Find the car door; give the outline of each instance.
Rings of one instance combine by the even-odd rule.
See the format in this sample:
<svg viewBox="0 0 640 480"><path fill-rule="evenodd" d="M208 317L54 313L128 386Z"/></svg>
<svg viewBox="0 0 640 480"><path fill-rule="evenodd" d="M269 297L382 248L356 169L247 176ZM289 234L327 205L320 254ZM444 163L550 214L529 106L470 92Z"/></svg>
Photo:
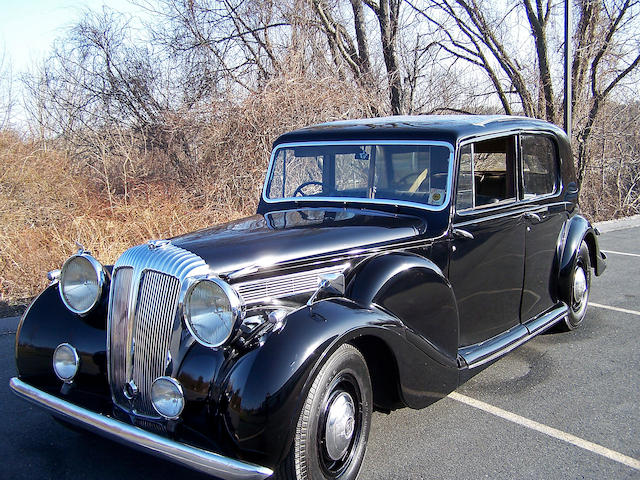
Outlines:
<svg viewBox="0 0 640 480"><path fill-rule="evenodd" d="M553 137L547 134L534 132L520 135L521 180L520 188L526 226L525 241L525 260L523 294L520 315L523 323L552 307L555 302L552 277L558 238L567 215L564 202L560 198L559 159L557 146Z"/></svg>
<svg viewBox="0 0 640 480"><path fill-rule="evenodd" d="M455 207L453 222L449 276L456 297L460 322L460 346L472 345L492 337L520 323L520 307L524 270L525 224L518 196L517 165L517 135L506 135L462 145L459 155Z"/></svg>

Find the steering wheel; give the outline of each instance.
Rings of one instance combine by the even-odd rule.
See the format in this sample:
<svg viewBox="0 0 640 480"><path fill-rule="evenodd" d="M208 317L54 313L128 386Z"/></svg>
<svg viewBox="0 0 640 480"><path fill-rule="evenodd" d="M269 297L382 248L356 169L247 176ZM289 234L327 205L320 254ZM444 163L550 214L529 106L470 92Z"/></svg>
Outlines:
<svg viewBox="0 0 640 480"><path fill-rule="evenodd" d="M318 181L308 181L299 185L294 191L292 196L295 197L299 194L303 196L303 194L302 190L306 187L310 185L316 185L323 186L323 183Z"/></svg>

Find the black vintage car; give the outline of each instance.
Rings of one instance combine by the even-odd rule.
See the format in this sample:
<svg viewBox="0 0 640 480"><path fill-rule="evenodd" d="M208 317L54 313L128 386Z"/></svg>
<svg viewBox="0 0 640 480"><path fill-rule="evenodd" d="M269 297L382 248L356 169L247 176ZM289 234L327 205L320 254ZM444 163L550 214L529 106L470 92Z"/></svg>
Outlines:
<svg viewBox="0 0 640 480"><path fill-rule="evenodd" d="M125 251L113 266L104 266L82 249L66 261L60 271L49 272L52 282L23 315L16 338L17 375L9 385L19 395L50 410L61 421L82 426L132 446L224 479L259 479L274 475L284 479L355 479L363 461L373 408L385 412L402 407L422 408L449 394L467 379L518 346L551 327L567 330L578 328L586 315L592 268L598 276L605 268L605 257L598 248L597 232L579 212L570 145L563 131L548 123L527 118L496 116L416 116L332 122L287 133L276 139L257 215L172 239L151 241Z"/></svg>

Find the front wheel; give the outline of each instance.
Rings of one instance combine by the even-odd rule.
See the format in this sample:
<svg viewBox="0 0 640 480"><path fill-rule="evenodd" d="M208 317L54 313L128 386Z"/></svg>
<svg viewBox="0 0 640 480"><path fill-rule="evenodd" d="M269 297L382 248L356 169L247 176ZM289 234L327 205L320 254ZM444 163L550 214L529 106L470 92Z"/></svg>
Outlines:
<svg viewBox="0 0 640 480"><path fill-rule="evenodd" d="M585 316L588 303L591 279L591 267L588 247L586 242L582 241L577 257L576 262L570 282L570 286L571 296L568 314L564 321L559 324L559 328L564 331L574 330L580 326Z"/></svg>
<svg viewBox="0 0 640 480"><path fill-rule="evenodd" d="M372 407L372 389L367 365L361 353L353 345L344 344L335 351L318 373L308 393L298 420L293 444L287 457L279 469L278 478L285 480L354 480L357 476L364 457L370 426Z"/></svg>

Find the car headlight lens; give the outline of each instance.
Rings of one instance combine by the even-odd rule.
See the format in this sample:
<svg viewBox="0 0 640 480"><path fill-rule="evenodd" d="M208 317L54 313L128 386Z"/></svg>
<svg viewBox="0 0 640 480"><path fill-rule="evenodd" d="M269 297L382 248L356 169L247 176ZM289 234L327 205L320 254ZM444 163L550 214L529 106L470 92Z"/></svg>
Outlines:
<svg viewBox="0 0 640 480"><path fill-rule="evenodd" d="M71 257L66 261L61 270L59 282L59 290L62 300L69 310L78 314L84 314L90 311L98 302L100 298L105 279L104 271L102 265L90 255L83 253Z"/></svg>
<svg viewBox="0 0 640 480"><path fill-rule="evenodd" d="M185 319L188 329L198 342L208 347L217 347L224 344L231 337L241 313L241 302L236 292L227 284L218 279L199 280L190 286L185 297Z"/></svg>
<svg viewBox="0 0 640 480"><path fill-rule="evenodd" d="M151 389L151 398L154 409L162 416L169 419L175 419L181 414L184 407L184 397L182 387L178 381L170 377L158 377L153 383Z"/></svg>
<svg viewBox="0 0 640 480"><path fill-rule="evenodd" d="M58 378L66 383L71 382L77 373L79 366L79 357L75 348L67 343L63 343L56 348L53 355L53 368L55 373Z"/></svg>

